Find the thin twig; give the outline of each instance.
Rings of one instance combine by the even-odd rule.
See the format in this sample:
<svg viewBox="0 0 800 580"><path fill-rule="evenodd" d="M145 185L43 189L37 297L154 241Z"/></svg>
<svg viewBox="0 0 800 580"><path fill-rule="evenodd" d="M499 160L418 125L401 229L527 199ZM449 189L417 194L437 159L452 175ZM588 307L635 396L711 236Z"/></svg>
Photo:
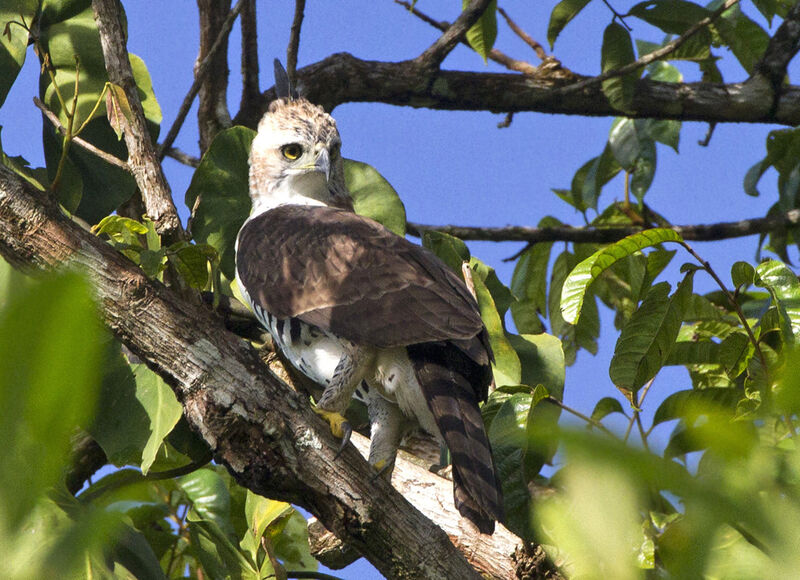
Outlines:
<svg viewBox="0 0 800 580"><path fill-rule="evenodd" d="M295 9L293 21L291 26L289 42L287 48L287 72L289 80L289 87L296 87L296 73L301 29L304 16L305 4L305 0L295 0Z"/></svg>
<svg viewBox="0 0 800 580"><path fill-rule="evenodd" d="M643 230L643 226L636 225L613 227L575 227L569 226L541 228L522 226L490 227L480 227L449 225L430 225L407 222L407 233L418 238L426 231L437 231L449 234L464 240L503 242L528 242L528 245L540 242L561 241L579 243L611 243ZM722 222L710 224L678 225L665 225L681 235L683 239L691 241L714 241L766 233L800 226L800 210L794 209L783 214L761 218L755 218L732 222Z"/></svg>
<svg viewBox="0 0 800 580"><path fill-rule="evenodd" d="M498 11L506 21L508 25L517 36L524 41L527 45L531 47L537 55L543 61L548 58L546 53L540 43L535 40L529 35L510 18L503 8L498 7Z"/></svg>
<svg viewBox="0 0 800 580"><path fill-rule="evenodd" d="M600 422L566 405L561 401L549 395L545 400L553 404L581 419L608 434L613 435L613 433Z"/></svg>
<svg viewBox="0 0 800 580"><path fill-rule="evenodd" d="M198 157L192 156L179 149L174 147L170 147L170 149L166 151L166 156L170 157L185 165L190 166L195 168L199 166L201 160Z"/></svg>
<svg viewBox="0 0 800 580"><path fill-rule="evenodd" d="M466 33L479 19L490 4L490 0L472 0L455 21L437 40L415 60L426 69L438 69L445 58L461 41Z"/></svg>
<svg viewBox="0 0 800 580"><path fill-rule="evenodd" d="M766 375L769 376L769 371L766 359L758 341L755 336L740 305L724 283L715 272L708 261L704 260L700 255L695 252L691 246L684 241L680 243L699 263L718 285L727 299L729 303L733 308L741 322L758 356Z"/></svg>
<svg viewBox="0 0 800 580"><path fill-rule="evenodd" d="M489 59L511 70L532 76L536 74L539 69L527 62L518 60L509 56L494 47L488 55ZM394 2L406 8L409 12L423 21L443 32L447 30L450 25L448 21L438 21L419 10L408 2L404 0L394 0ZM461 38L461 43L470 46L465 38Z"/></svg>
<svg viewBox="0 0 800 580"><path fill-rule="evenodd" d="M98 148L89 142L79 137L73 137L72 142L110 164L129 172L131 171L126 162ZM33 101L36 107L40 109L46 117L61 135L66 135L66 129L61 123L57 116L45 106L43 102L34 96Z"/></svg>
<svg viewBox="0 0 800 580"><path fill-rule="evenodd" d="M603 2L608 8L612 13L615 19L619 21L628 31L632 31L632 29L625 21L623 15L616 11L616 10L611 4L608 0L603 0Z"/></svg>
<svg viewBox="0 0 800 580"><path fill-rule="evenodd" d="M608 79L625 75L664 58L676 50L698 32L712 23L726 11L739 2L739 0L726 0L724 4L707 17L701 19L680 36L662 47L641 57L635 61L606 73L579 81L560 88L554 91L550 95L563 96L580 90L586 87L600 83Z"/></svg>
<svg viewBox="0 0 800 580"><path fill-rule="evenodd" d="M182 103L175 120L159 148L158 155L162 161L167 152L172 146L206 77L210 69L210 62L229 35L235 21L247 0L239 0L223 22L217 37L206 55L196 68L194 81Z"/></svg>

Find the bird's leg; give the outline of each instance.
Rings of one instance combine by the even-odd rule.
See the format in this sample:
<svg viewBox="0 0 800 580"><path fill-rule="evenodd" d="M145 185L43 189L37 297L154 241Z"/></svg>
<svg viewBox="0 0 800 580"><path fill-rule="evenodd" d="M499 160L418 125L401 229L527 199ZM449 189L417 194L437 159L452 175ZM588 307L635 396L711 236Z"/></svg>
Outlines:
<svg viewBox="0 0 800 580"><path fill-rule="evenodd" d="M361 381L363 371L361 362L363 358L358 348L352 351L343 353L314 410L319 415L330 425L331 431L334 436L343 440L337 455L341 453L349 441L353 430L343 415L348 406L356 388Z"/></svg>
<svg viewBox="0 0 800 580"><path fill-rule="evenodd" d="M399 444L409 425L407 420L397 404L388 400L378 393L376 389L372 388L368 391L367 404L370 426L370 441L369 462L377 471L375 478L383 476L390 481L394 466Z"/></svg>

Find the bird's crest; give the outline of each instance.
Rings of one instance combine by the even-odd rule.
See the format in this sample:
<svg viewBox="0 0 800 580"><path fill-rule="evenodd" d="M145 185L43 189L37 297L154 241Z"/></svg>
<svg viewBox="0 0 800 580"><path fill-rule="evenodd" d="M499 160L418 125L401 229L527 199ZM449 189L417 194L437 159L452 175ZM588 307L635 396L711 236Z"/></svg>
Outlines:
<svg viewBox="0 0 800 580"><path fill-rule="evenodd" d="M274 63L275 89L278 98L285 98L290 101L300 98L295 88L291 85L289 77L285 69L279 59L275 58Z"/></svg>

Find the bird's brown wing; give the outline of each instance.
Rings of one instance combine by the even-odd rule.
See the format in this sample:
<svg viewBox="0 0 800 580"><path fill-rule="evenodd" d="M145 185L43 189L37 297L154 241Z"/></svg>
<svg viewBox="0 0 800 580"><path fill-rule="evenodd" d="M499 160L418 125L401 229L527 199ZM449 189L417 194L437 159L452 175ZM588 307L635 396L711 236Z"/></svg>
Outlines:
<svg viewBox="0 0 800 580"><path fill-rule="evenodd" d="M269 210L246 223L239 234L237 257L238 276L253 301L278 318L294 317L357 343L385 348L452 339L468 343L484 329L475 302L461 280L430 252L394 234L373 220L334 208L285 205ZM488 349L470 349L478 364L488 364Z"/></svg>

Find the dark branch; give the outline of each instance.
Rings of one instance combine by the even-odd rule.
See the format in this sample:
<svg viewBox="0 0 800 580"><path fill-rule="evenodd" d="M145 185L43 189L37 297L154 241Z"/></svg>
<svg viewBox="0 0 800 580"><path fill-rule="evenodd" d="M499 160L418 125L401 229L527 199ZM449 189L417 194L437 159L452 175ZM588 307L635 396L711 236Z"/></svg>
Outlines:
<svg viewBox="0 0 800 580"><path fill-rule="evenodd" d="M411 61L393 63L361 60L346 53L339 53L298 70L298 85L305 96L329 111L342 103L357 102L370 102L444 110L478 110L502 113L527 111L586 116L618 116L619 112L608 101L597 82L562 96L557 89L568 85L564 78L532 77L516 74L439 71L433 84L419 82L421 73L417 62ZM793 126L800 124L800 86L788 86L783 89L777 107L773 109L770 90L745 83L718 84L708 83L669 83L640 79L636 84L631 117L640 118L675 119L684 121L772 123ZM234 122L254 128L275 95L272 89L263 94L260 107L242 112Z"/></svg>
<svg viewBox="0 0 800 580"><path fill-rule="evenodd" d="M222 45L216 53L211 56L208 65L214 74L205 76L200 84L197 114L200 152L205 152L214 138L220 131L229 127L231 123L227 105L227 94L229 74L228 61L228 34L224 32L225 23L231 12L231 0L197 0L200 25L200 40L196 68L200 65L211 52L216 40L221 39Z"/></svg>
<svg viewBox="0 0 800 580"><path fill-rule="evenodd" d="M561 241L579 243L611 243L642 230L641 226L610 227L606 228L582 227L558 227L540 228L520 226L498 227L475 227L448 225L440 226L426 225L408 222L406 231L413 236L420 237L426 231L435 231L447 233L465 240L504 242L525 242L529 243ZM748 219L739 221L697 225L679 225L669 226L686 240L697 241L713 241L768 233L800 226L800 210L794 209L781 215L770 217Z"/></svg>
<svg viewBox="0 0 800 580"><path fill-rule="evenodd" d="M796 2L770 40L765 53L755 67L754 72L767 78L778 93L786 75L787 67L800 48L800 2Z"/></svg>
<svg viewBox="0 0 800 580"><path fill-rule="evenodd" d="M170 157L185 165L193 167L198 167L200 163L200 158L192 156L175 147L171 147L170 149L166 151L166 156Z"/></svg>
<svg viewBox="0 0 800 580"><path fill-rule="evenodd" d="M126 46L126 37L121 26L118 1L114 0L93 0L92 5L99 32L106 68L110 82L120 86L124 91L131 109L131 117L125 125L124 135L128 153L128 165L141 192L148 216L155 222L156 231L163 236L166 245L185 238L185 235L168 185L161 169L159 157L148 131L144 114L134 79Z"/></svg>
<svg viewBox="0 0 800 580"><path fill-rule="evenodd" d="M416 59L426 71L431 71L437 69L450 52L460 43L466 33L480 18L490 3L490 0L473 0L469 5L449 28L445 31L443 35L427 49Z"/></svg>
<svg viewBox="0 0 800 580"><path fill-rule="evenodd" d="M305 7L305 0L295 0L295 10L290 32L290 39L287 48L287 66L286 68L289 80L289 87L296 87L296 78L300 36Z"/></svg>
<svg viewBox="0 0 800 580"><path fill-rule="evenodd" d="M547 57L547 63L544 68L536 67L525 61L518 60L509 56L494 47L488 55L489 59L500 64L508 69L532 76L543 74L553 74L553 69L557 68L561 69L560 63L555 59L551 57ZM423 21L443 32L447 30L450 25L447 21L437 21L421 11L405 0L393 0L398 4L404 7L411 13ZM460 42L468 46L466 39L462 37ZM562 73L569 74L568 72L562 70Z"/></svg>
<svg viewBox="0 0 800 580"><path fill-rule="evenodd" d="M253 103L259 100L260 94L257 27L256 0L245 0L240 17L242 40L242 56L241 60L243 89L240 104L240 110L251 107Z"/></svg>

